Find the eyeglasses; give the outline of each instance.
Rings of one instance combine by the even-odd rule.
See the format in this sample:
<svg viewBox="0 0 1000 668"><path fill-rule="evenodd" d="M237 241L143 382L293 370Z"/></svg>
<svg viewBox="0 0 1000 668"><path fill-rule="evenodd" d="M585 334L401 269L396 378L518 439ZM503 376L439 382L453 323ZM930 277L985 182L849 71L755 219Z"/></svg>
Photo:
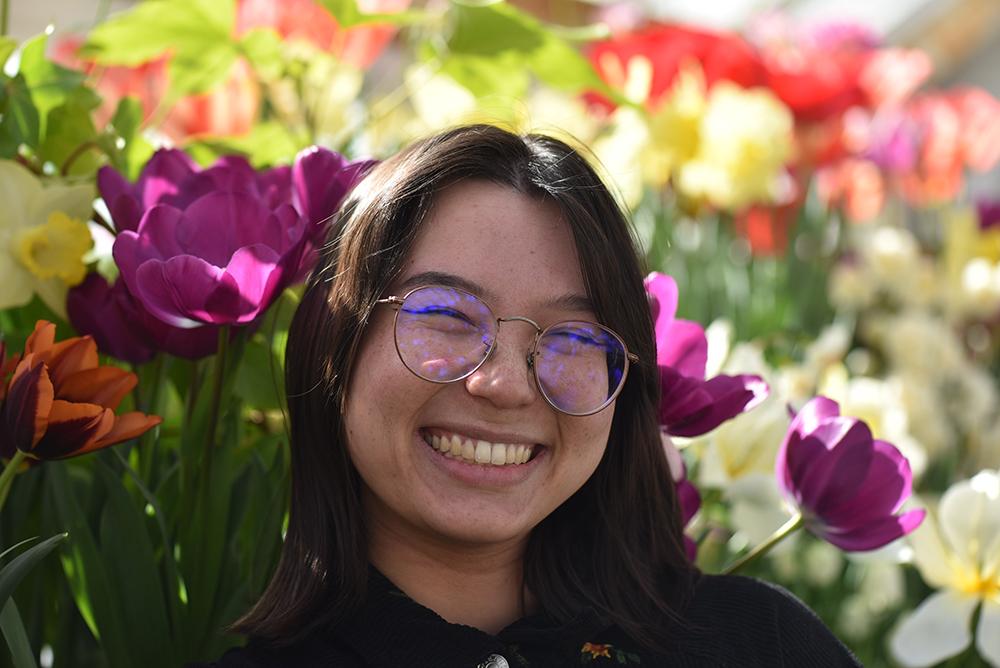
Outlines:
<svg viewBox="0 0 1000 668"><path fill-rule="evenodd" d="M376 301L395 308L394 335L397 352L405 367L421 379L437 383L449 383L467 378L485 363L496 348L500 323L514 321L526 322L536 329L535 337L526 359L540 393L554 409L572 416L591 415L607 407L621 391L631 362L638 362L638 357L629 351L619 335L601 324L585 321L562 321L543 329L534 321L522 316L496 317L488 305L475 295L460 289L441 286L423 286L411 290L402 297L392 296Z"/></svg>

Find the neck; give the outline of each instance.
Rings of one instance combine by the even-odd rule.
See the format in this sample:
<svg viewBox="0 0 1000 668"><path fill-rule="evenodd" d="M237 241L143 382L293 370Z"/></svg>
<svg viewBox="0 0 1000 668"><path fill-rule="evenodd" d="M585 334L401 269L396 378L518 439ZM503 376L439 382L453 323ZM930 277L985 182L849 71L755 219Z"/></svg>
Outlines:
<svg viewBox="0 0 1000 668"><path fill-rule="evenodd" d="M405 536L384 526L372 527L369 539L369 556L371 563L414 601L432 610L448 622L470 626L494 635L507 626L531 611L531 597L523 588L523 557L526 541L522 539L515 542L483 546L444 544Z"/></svg>

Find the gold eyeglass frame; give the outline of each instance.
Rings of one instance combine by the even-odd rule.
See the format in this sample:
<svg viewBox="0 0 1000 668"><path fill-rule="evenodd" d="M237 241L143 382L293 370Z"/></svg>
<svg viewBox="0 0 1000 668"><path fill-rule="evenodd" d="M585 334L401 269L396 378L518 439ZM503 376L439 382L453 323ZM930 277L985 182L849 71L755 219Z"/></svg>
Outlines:
<svg viewBox="0 0 1000 668"><path fill-rule="evenodd" d="M535 337L526 357L526 361L530 369L539 393L554 410L570 416L581 417L595 414L607 408L617 397L624 387L630 364L639 362L639 357L630 351L624 341L618 333L604 325L586 320L566 320L557 322L543 328L535 321L523 316L496 317L496 313L486 301L474 294L463 289L445 285L428 284L416 287L408 291L401 297L393 295L376 301L375 305L388 305L394 309L393 328L393 336L397 354L404 367L420 379L437 384L446 384L460 381L472 375L490 359L497 347L501 324L505 322L518 321L528 323L536 329ZM439 288L458 292L472 297L484 306L496 322L496 329L489 349L480 361L471 369L457 378L445 380L427 378L411 368L404 358L399 346L397 323L401 307L410 296L417 292L429 288ZM585 412L571 412L557 406L549 397L542 385L538 376L538 369L533 359L540 354L537 348L540 340L545 333L558 326L567 323L582 323L596 326L612 335L620 344L625 355L625 359L620 381L614 392L596 409Z"/></svg>

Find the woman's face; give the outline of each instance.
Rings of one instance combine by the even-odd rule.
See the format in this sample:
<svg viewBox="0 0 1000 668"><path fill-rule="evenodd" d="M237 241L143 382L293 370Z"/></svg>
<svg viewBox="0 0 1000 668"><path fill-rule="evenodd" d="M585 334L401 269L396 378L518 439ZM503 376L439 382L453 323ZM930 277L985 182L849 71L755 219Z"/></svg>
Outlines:
<svg viewBox="0 0 1000 668"><path fill-rule="evenodd" d="M371 529L406 540L419 538L473 546L526 539L529 531L582 486L598 465L607 444L614 404L593 416L573 417L556 412L540 395L525 359L536 332L530 324L516 321L501 324L495 353L467 379L441 385L418 378L403 365L394 346L392 307L377 306L353 368L345 406L349 453L365 484L365 507ZM498 317L521 315L543 326L566 320L593 320L571 232L553 203L527 197L507 187L480 181L457 183L439 195L391 294L400 296L416 286L441 281L422 276L428 273L447 276L488 303ZM457 440L463 448L510 444L532 448L532 458L524 464L467 463L462 457L447 457L428 444L435 437Z"/></svg>

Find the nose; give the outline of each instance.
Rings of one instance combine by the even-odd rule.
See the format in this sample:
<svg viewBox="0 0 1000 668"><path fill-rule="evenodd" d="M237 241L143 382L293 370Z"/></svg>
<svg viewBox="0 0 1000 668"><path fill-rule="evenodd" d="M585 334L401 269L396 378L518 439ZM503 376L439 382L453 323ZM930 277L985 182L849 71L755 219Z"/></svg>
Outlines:
<svg viewBox="0 0 1000 668"><path fill-rule="evenodd" d="M537 390L528 363L528 355L534 338L533 334L518 335L508 324L505 336L498 332L498 338L488 359L472 374L465 379L466 390L471 394L487 400L501 408L515 408L528 405L536 399Z"/></svg>

